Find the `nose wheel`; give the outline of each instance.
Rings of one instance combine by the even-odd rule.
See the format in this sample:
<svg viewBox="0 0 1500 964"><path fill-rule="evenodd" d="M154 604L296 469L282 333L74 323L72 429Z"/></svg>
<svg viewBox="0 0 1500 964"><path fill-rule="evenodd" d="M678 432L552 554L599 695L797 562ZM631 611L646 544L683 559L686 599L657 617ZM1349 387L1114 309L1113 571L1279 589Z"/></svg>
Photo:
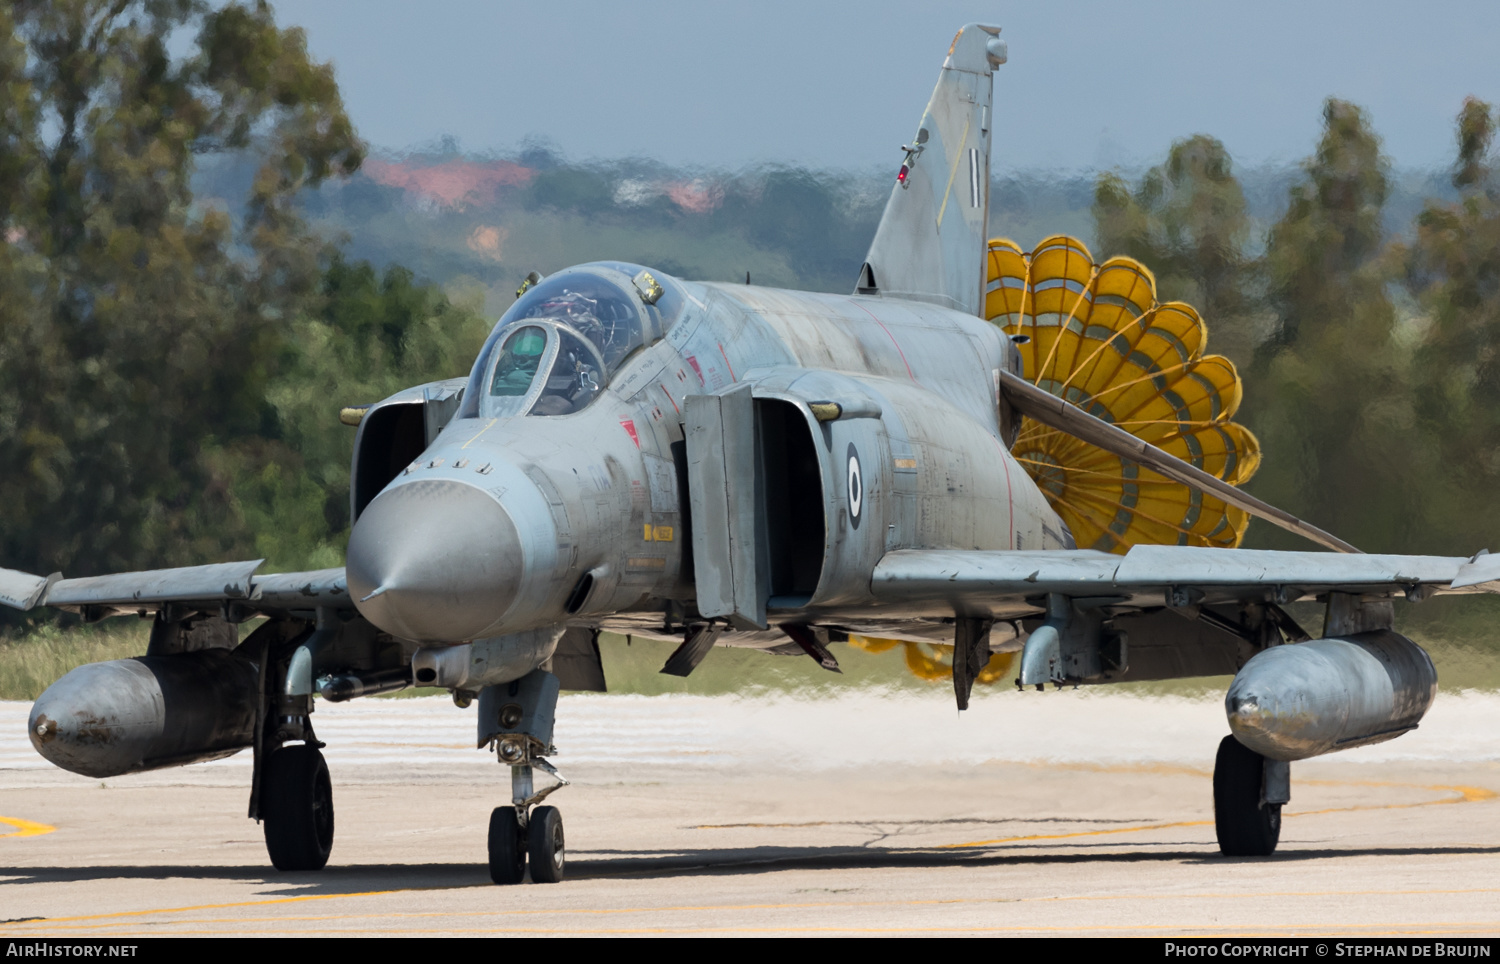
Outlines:
<svg viewBox="0 0 1500 964"><path fill-rule="evenodd" d="M517 884L523 882L526 865L526 851L524 829L513 806L496 807L491 814L488 839L489 871L494 884L505 885Z"/></svg>
<svg viewBox="0 0 1500 964"><path fill-rule="evenodd" d="M565 867L565 837L560 811L554 806L531 806L536 802L568 783L544 759L534 757L532 762L557 778L559 782L539 793L532 793L532 766L512 766L514 804L493 809L491 814L488 838L489 871L492 881L500 886L523 883L529 858L532 883L557 883L563 879Z"/></svg>
<svg viewBox="0 0 1500 964"><path fill-rule="evenodd" d="M540 668L515 681L485 687L479 694L478 729L479 745L491 744L500 763L511 768L512 804L496 808L491 815L488 840L489 869L493 882L504 886L523 882L529 857L531 880L535 883L557 883L563 879L565 864L564 832L560 814L556 807L539 805L544 798L569 783L542 755L556 752L551 740L560 685L557 676ZM539 790L534 789L534 770L540 770L555 781Z"/></svg>
<svg viewBox="0 0 1500 964"><path fill-rule="evenodd" d="M563 879L565 859L563 823L558 809L551 806L539 806L533 810L527 828L527 847L533 883L557 883Z"/></svg>

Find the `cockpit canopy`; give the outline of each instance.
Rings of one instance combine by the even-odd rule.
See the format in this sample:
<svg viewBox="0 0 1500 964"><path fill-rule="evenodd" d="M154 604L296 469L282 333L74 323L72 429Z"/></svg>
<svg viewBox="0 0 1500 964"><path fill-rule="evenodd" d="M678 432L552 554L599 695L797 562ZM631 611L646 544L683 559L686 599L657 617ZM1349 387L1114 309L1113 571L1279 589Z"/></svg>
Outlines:
<svg viewBox="0 0 1500 964"><path fill-rule="evenodd" d="M554 274L525 291L500 320L484 346L472 372L460 417L548 416L572 414L588 406L608 384L610 378L637 349L655 343L680 314L685 300L674 280L635 265L601 261Z"/></svg>

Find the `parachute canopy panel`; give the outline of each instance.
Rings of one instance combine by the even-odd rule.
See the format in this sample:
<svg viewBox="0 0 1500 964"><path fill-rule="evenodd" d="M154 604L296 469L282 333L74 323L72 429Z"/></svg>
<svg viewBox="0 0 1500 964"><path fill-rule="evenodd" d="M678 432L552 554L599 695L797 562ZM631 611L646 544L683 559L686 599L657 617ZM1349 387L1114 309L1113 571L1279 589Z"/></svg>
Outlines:
<svg viewBox="0 0 1500 964"><path fill-rule="evenodd" d="M1183 302L1158 303L1153 273L1133 258L1115 257L1098 264L1081 240L1054 235L1026 253L1012 241L997 238L988 244L985 316L1018 340L1026 378L1037 386L1235 486L1249 480L1260 463L1260 448L1253 434L1232 420L1243 396L1240 378L1230 360L1205 353L1207 328L1195 309ZM1069 435L1027 419L1011 450L1070 528L1079 546L1121 553L1137 543L1228 547L1240 544L1250 517L1242 510Z"/></svg>

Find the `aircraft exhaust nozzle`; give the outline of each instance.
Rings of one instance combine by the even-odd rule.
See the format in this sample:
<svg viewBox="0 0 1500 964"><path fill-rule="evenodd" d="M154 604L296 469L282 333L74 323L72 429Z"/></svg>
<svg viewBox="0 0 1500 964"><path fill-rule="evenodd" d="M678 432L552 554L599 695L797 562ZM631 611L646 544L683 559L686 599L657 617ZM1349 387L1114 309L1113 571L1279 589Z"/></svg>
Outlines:
<svg viewBox="0 0 1500 964"><path fill-rule="evenodd" d="M252 745L256 713L257 667L223 648L193 652L95 663L75 668L50 686L35 702L28 719L28 734L36 751L54 765L78 774L99 778L220 758Z"/></svg>
<svg viewBox="0 0 1500 964"><path fill-rule="evenodd" d="M1391 739L1415 728L1431 704L1437 689L1436 671L1427 653L1413 641L1387 629L1274 647L1255 655L1236 675L1226 695L1225 705L1231 730L1239 742L1263 756L1289 762Z"/></svg>

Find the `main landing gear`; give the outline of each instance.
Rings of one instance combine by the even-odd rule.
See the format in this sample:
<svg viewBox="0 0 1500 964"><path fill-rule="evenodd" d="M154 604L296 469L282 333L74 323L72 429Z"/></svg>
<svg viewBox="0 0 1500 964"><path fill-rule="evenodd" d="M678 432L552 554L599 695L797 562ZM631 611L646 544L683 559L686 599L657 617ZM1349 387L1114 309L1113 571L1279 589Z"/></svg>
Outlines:
<svg viewBox="0 0 1500 964"><path fill-rule="evenodd" d="M327 766L317 744L302 744L281 747L267 761L261 804L265 840L273 865L281 871L322 870L328 859L334 838L334 815L331 782Z"/></svg>
<svg viewBox="0 0 1500 964"><path fill-rule="evenodd" d="M563 823L557 807L537 805L554 791L569 784L541 754L556 752L551 743L559 685L557 676L538 669L518 680L485 688L479 696L479 744L494 743L499 762L510 767L512 780L512 804L495 808L490 817L488 844L490 877L497 884L521 884L529 860L533 883L555 883L564 879L565 855ZM538 792L534 787L534 770L547 772L556 782Z"/></svg>
<svg viewBox="0 0 1500 964"><path fill-rule="evenodd" d="M1281 806L1290 799L1289 763L1266 758L1249 749L1232 736L1226 736L1221 742L1217 753L1213 778L1216 837L1224 856L1267 856L1274 852L1278 843L1281 824Z"/></svg>
<svg viewBox="0 0 1500 964"><path fill-rule="evenodd" d="M268 853L274 866L280 871L314 871L322 869L329 859L334 837L334 808L330 774L310 719L313 709L311 672L314 652L338 634L337 619L321 609L316 630L300 620L274 619L262 624L241 646L260 666L249 814L249 818L261 820Z"/></svg>

